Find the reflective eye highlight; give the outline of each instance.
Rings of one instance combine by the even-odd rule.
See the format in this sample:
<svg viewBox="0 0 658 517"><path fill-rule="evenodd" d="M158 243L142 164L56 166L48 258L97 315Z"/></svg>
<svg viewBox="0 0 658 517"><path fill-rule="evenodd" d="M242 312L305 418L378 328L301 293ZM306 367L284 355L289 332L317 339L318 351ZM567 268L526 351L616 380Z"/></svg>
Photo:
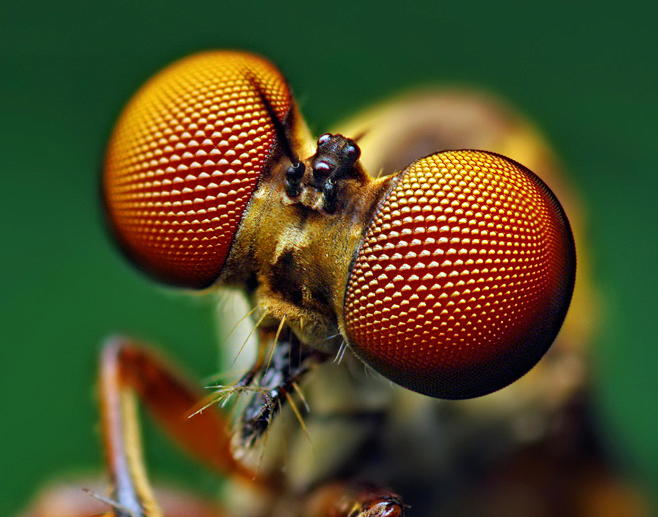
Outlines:
<svg viewBox="0 0 658 517"><path fill-rule="evenodd" d="M241 52L222 51L197 54L173 64L150 80L132 99L117 122L107 150L103 183L108 220L115 236L124 250L139 267L158 279L170 284L192 288L205 288L217 279L228 255L243 214L277 142L274 127L261 98L260 93L269 101L280 120L286 120L292 103L284 78L269 62L257 56Z"/></svg>
<svg viewBox="0 0 658 517"><path fill-rule="evenodd" d="M482 395L502 388L527 372L541 357L553 341L563 321L573 288L576 261L573 240L566 217L553 194L537 176L518 164L499 155L477 151L444 152L417 161L398 175L397 182L374 215L354 260L348 280L344 303L344 327L353 349L365 361L391 380L413 390L440 398L464 398Z"/></svg>

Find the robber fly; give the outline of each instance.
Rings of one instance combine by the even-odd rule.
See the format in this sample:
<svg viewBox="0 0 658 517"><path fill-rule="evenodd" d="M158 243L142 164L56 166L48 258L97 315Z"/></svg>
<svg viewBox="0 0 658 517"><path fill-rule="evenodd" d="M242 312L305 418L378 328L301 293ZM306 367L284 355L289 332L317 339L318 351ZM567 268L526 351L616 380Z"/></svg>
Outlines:
<svg viewBox="0 0 658 517"><path fill-rule="evenodd" d="M468 455L499 456L516 441L500 430L539 399L563 400L574 388L526 380L557 366L539 366L516 387L501 390L527 373L550 348L565 318L575 283L575 245L563 207L543 180L507 153L531 166L543 163L542 149L523 124L509 125L504 115L484 118L478 126L477 110L449 113L464 100L458 93L399 103L383 113L371 113L342 131L312 138L282 74L264 58L240 51L215 51L189 56L160 72L138 91L120 116L108 144L102 181L105 214L115 242L133 264L162 284L207 293L227 286L242 291L249 301L258 339L254 361L236 382L204 397L150 347L126 338L112 338L103 350L100 371L101 420L112 490L104 499L108 514L123 517L177 515L386 517L434 515L452 507L469 469L482 467ZM168 433L195 457L231 480L222 509L157 497L151 488L142 462L135 412L136 394ZM214 406L238 397L233 423ZM519 433L542 433L523 421ZM554 401L534 405L542 415ZM440 405L435 399L460 401Z"/></svg>

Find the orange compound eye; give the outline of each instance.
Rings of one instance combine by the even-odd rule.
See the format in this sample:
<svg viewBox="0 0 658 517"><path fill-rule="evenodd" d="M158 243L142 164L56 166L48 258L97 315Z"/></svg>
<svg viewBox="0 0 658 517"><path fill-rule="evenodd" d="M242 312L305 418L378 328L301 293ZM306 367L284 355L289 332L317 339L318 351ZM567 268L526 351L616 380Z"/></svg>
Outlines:
<svg viewBox="0 0 658 517"><path fill-rule="evenodd" d="M115 235L124 250L140 268L161 281L188 288L204 288L219 277L246 208L262 173L267 170L278 138L270 114L285 122L291 110L292 100L284 78L269 62L257 56L241 52L217 51L194 55L171 65L153 78L134 96L120 117L110 141L106 156L103 183L108 219Z"/></svg>
<svg viewBox="0 0 658 517"><path fill-rule="evenodd" d="M458 399L483 395L503 387L525 374L545 353L556 336L566 314L574 284L575 252L570 228L562 208L548 187L528 169L500 155L477 151L443 152L417 161L397 176L395 185L377 209L353 261L344 299L345 333L357 354L386 377L410 389L439 398Z"/></svg>

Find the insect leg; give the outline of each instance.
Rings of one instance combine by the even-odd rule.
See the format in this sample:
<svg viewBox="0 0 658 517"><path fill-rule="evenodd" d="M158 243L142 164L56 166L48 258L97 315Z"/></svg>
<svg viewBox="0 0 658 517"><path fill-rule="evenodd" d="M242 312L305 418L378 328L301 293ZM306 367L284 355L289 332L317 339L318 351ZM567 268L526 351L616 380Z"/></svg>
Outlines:
<svg viewBox="0 0 658 517"><path fill-rule="evenodd" d="M19 517L113 517L112 511L108 511L108 504L98 499L106 491L104 485L100 479L76 479L65 482L59 482L46 486L37 496L27 509ZM169 486L155 486L155 495L167 517L230 517L213 502Z"/></svg>
<svg viewBox="0 0 658 517"><path fill-rule="evenodd" d="M106 458L114 487L115 513L116 517L158 517L162 514L153 496L145 471L140 447L138 419L136 412L136 394L143 401L151 413L173 439L199 461L216 471L229 474L257 484L266 483L235 460L229 451L229 434L227 424L218 412L213 410L203 411L189 419L190 411L201 398L201 394L153 352L148 348L124 338L113 338L107 342L102 353L100 369L100 390L102 425L106 451Z"/></svg>

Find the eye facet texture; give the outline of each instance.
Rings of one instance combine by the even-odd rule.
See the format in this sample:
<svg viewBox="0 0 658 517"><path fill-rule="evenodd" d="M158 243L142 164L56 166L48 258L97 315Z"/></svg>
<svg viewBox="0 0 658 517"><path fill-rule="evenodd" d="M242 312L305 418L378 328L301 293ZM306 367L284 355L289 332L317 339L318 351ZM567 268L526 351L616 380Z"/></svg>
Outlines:
<svg viewBox="0 0 658 517"><path fill-rule="evenodd" d="M208 286L219 276L244 212L261 174L267 166L276 143L275 130L260 94L268 100L280 120L285 120L291 108L291 97L284 78L269 62L257 56L241 52L218 51L197 54L173 64L154 77L135 95L122 114L113 132L106 155L103 183L108 219L115 235L125 251L138 266L161 281L182 287L201 288Z"/></svg>
<svg viewBox="0 0 658 517"><path fill-rule="evenodd" d="M391 380L413 390L440 398L466 398L482 395L502 388L527 372L538 361L552 343L564 319L573 288L575 269L575 252L570 228L560 205L545 184L529 170L500 155L478 151L450 151L420 159L398 175L398 182L376 211L353 262L344 299L345 330L352 347L361 358Z"/></svg>

